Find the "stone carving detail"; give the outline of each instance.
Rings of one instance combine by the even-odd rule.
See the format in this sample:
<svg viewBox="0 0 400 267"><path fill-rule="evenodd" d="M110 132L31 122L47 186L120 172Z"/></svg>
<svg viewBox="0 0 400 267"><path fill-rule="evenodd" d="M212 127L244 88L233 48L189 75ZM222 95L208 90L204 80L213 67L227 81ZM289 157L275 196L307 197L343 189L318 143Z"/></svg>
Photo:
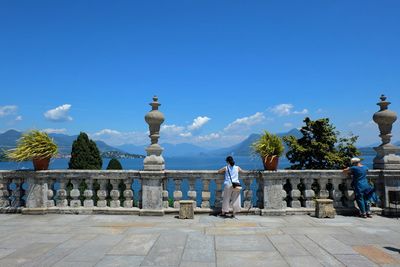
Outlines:
<svg viewBox="0 0 400 267"><path fill-rule="evenodd" d="M395 154L400 152L400 148L390 143L392 135L391 133L393 124L397 119L396 113L388 109L388 106L392 103L386 101L387 97L383 95L380 97L381 101L376 104L380 106L380 110L373 115L374 122L378 124L380 135L379 135L382 141L382 144L374 149L377 153L376 157L374 159L374 169L400 169L400 157Z"/></svg>
<svg viewBox="0 0 400 267"><path fill-rule="evenodd" d="M161 154L162 154L163 148L158 144L158 140L160 136L160 127L164 120L164 115L157 109L161 105L158 101L158 97L154 95L153 102L149 104L152 106L152 110L145 115L145 120L149 125L149 130L150 134L149 136L151 140L151 145L146 149L147 155L144 161L144 170L156 170L161 171L165 169L165 162Z"/></svg>

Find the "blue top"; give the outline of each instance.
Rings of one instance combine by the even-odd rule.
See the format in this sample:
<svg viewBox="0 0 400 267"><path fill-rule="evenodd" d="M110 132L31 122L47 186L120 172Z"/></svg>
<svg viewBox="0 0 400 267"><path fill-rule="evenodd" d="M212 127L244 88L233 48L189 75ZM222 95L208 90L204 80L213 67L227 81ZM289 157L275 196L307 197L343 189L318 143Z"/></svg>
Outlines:
<svg viewBox="0 0 400 267"><path fill-rule="evenodd" d="M232 179L233 182L239 183L239 170L238 166L231 166L229 164L226 168L225 174L224 185L230 186L232 185L231 180ZM230 179L229 175L230 173L231 178ZM229 169L229 172L228 171Z"/></svg>
<svg viewBox="0 0 400 267"><path fill-rule="evenodd" d="M353 178L352 184L354 187L356 195L357 194L363 193L367 193L371 190L371 186L368 182L367 178L367 174L368 168L365 166L352 166L350 168Z"/></svg>

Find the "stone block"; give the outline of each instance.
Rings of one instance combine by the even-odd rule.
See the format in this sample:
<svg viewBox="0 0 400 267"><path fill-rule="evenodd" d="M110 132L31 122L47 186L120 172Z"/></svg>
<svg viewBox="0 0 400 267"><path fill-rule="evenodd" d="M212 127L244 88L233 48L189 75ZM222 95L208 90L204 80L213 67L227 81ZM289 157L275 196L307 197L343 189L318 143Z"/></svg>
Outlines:
<svg viewBox="0 0 400 267"><path fill-rule="evenodd" d="M183 200L179 201L180 208L179 211L179 218L182 219L193 219L194 217L194 201L190 200Z"/></svg>
<svg viewBox="0 0 400 267"><path fill-rule="evenodd" d="M333 200L329 199L316 199L316 211L315 213L317 218L334 218L336 214L336 211L333 206Z"/></svg>

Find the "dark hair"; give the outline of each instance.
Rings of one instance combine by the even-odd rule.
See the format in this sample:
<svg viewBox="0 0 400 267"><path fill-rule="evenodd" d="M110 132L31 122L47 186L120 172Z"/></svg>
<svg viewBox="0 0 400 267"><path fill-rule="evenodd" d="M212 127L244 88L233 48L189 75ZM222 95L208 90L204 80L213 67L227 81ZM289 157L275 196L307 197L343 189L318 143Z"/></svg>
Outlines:
<svg viewBox="0 0 400 267"><path fill-rule="evenodd" d="M236 165L235 164L235 162L232 156L228 156L226 159L226 163L227 162L232 166Z"/></svg>

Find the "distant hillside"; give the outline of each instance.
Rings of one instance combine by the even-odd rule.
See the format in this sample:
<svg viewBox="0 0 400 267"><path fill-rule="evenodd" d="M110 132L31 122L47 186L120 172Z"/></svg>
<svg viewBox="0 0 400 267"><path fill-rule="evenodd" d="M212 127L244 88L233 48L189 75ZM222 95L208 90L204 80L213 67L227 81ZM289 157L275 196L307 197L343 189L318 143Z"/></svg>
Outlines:
<svg viewBox="0 0 400 267"><path fill-rule="evenodd" d="M164 148L163 155L163 156L168 157L173 157L192 156L196 156L200 154L203 154L208 152L208 150L203 148L202 147L187 143L175 144L163 143L159 145ZM139 146L131 144L127 144L119 146L118 147L118 148L129 153L137 154L141 154L146 153L145 150L146 149L148 145Z"/></svg>
<svg viewBox="0 0 400 267"><path fill-rule="evenodd" d="M243 156L247 156L251 155L251 147L250 149L251 144L257 140L260 136L260 134L251 134L250 136L240 143L230 147L216 150L211 152L210 153L217 155L230 155ZM277 135L281 137L292 135L299 139L302 135L298 129L293 129L288 132L284 133L278 133Z"/></svg>
<svg viewBox="0 0 400 267"><path fill-rule="evenodd" d="M59 153L66 155L71 153L72 145L73 141L77 138L77 134L72 136L63 134L49 134L50 137L54 139L54 142L58 145L59 149ZM17 140L21 137L22 133L18 131L14 130L10 130L0 134L0 148L5 149L15 148ZM110 146L102 141L95 141L98 147L101 152L114 151L125 152L117 148ZM139 154L144 154L142 153L136 153Z"/></svg>

